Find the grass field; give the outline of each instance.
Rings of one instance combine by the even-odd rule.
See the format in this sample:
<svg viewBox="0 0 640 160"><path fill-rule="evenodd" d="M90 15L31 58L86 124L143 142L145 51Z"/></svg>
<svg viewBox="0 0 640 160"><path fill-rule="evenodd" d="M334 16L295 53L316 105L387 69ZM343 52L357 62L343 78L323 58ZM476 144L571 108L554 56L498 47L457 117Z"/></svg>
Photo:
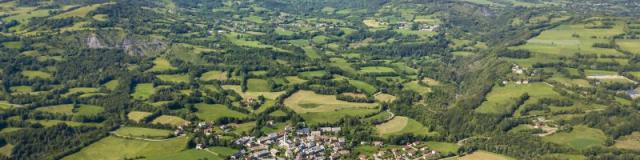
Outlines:
<svg viewBox="0 0 640 160"><path fill-rule="evenodd" d="M330 74L323 70L319 71L311 71L303 72L299 73L299 76L304 79L310 79L319 78L324 76L328 74Z"/></svg>
<svg viewBox="0 0 640 160"><path fill-rule="evenodd" d="M428 141L430 142L426 142L426 144L428 147L441 153L447 154L450 153L457 153L457 152L459 149L461 147L454 143L442 142Z"/></svg>
<svg viewBox="0 0 640 160"><path fill-rule="evenodd" d="M271 90L271 89L267 81L268 80L260 79L248 79L247 82L247 91L254 92L270 92Z"/></svg>
<svg viewBox="0 0 640 160"><path fill-rule="evenodd" d="M11 88L10 86L10 91L14 93L28 93L33 92L33 90L31 86L12 86Z"/></svg>
<svg viewBox="0 0 640 160"><path fill-rule="evenodd" d="M86 17L88 13L95 10L104 5L111 4L113 3L105 3L103 4L95 4L81 7L55 16L52 17L50 17L55 19L59 18L78 17Z"/></svg>
<svg viewBox="0 0 640 160"><path fill-rule="evenodd" d="M131 120L137 122L139 122L148 116L152 114L153 113L148 112L132 111L127 114L127 117Z"/></svg>
<svg viewBox="0 0 640 160"><path fill-rule="evenodd" d="M8 109L21 106L22 105L12 104L7 101L0 101L0 109L6 109L4 110Z"/></svg>
<svg viewBox="0 0 640 160"><path fill-rule="evenodd" d="M332 124L337 122L343 118L346 117L362 117L375 113L379 111L380 110L376 108L372 109L352 108L345 108L343 109L339 109L329 112L310 112L299 114L305 121L308 125L312 125L325 124L327 123Z"/></svg>
<svg viewBox="0 0 640 160"><path fill-rule="evenodd" d="M367 66L369 67L364 67L360 68L360 72L363 73L385 73L394 72L396 71L392 68L381 66Z"/></svg>
<svg viewBox="0 0 640 160"><path fill-rule="evenodd" d="M21 74L26 77L30 79L40 79L49 80L53 79L53 76L49 73L41 71L33 71L25 70L27 71L22 71Z"/></svg>
<svg viewBox="0 0 640 160"><path fill-rule="evenodd" d="M305 46L307 47L303 47L303 49L305 52L305 53L309 58L314 59L320 58L320 56L316 50L316 49L310 46Z"/></svg>
<svg viewBox="0 0 640 160"><path fill-rule="evenodd" d="M232 90L234 91L244 98L254 98L254 99L260 96L261 95L268 99L270 99L275 100L276 98L284 93L283 91L279 92L253 92L249 91L245 92L242 92L241 87L238 85L223 85L222 88L226 90Z"/></svg>
<svg viewBox="0 0 640 160"><path fill-rule="evenodd" d="M375 93L377 90L378 89L374 86L370 84L363 81L355 80L348 80L350 84L366 93L371 94Z"/></svg>
<svg viewBox="0 0 640 160"><path fill-rule="evenodd" d="M219 119L224 117L237 118L244 118L248 117L246 114L232 110L223 105L219 104L208 104L200 103L195 105L195 107L199 110L195 113L198 117L199 118L208 121L215 121Z"/></svg>
<svg viewBox="0 0 640 160"><path fill-rule="evenodd" d="M141 156L148 157L161 156L174 153L178 153L186 148L189 138L185 137L181 137L168 141L154 142L139 140L133 140L125 139L109 136L98 141L82 149L78 152L63 158L65 160L82 160L86 159L101 160L119 160L127 158L132 158Z"/></svg>
<svg viewBox="0 0 640 160"><path fill-rule="evenodd" d="M74 108L73 104L63 104L65 105L60 105L44 107L40 107L34 110L44 112L61 114L76 115L96 115L104 111L104 108L103 108L99 106L90 105L80 104L78 108L74 110Z"/></svg>
<svg viewBox="0 0 640 160"><path fill-rule="evenodd" d="M526 49L536 53L556 55L571 55L578 52L585 54L614 55L618 55L622 54L614 49L598 48L591 46L596 43L608 43L608 37L609 37L623 33L623 26L621 22L617 22L617 25L610 29L590 29L586 27L586 24L576 24L562 25L552 29L544 31L538 36L528 41L525 45L516 48ZM577 38L573 35L579 36Z"/></svg>
<svg viewBox="0 0 640 160"><path fill-rule="evenodd" d="M161 71L176 70L177 68L173 66L172 65L167 59L163 58L157 58L153 60L154 66L150 69L146 71L151 72L157 72Z"/></svg>
<svg viewBox="0 0 640 160"><path fill-rule="evenodd" d="M78 94L90 93L94 93L98 92L98 88L81 87L77 87L79 88L70 88L67 93L66 93L62 95L66 97Z"/></svg>
<svg viewBox="0 0 640 160"><path fill-rule="evenodd" d="M117 89L117 88L119 85L119 81L117 80L112 80L104 84L105 88L109 90L113 90Z"/></svg>
<svg viewBox="0 0 640 160"><path fill-rule="evenodd" d="M618 139L614 145L615 148L625 149L629 150L640 151L640 132L634 132L630 135L624 136Z"/></svg>
<svg viewBox="0 0 640 160"><path fill-rule="evenodd" d="M54 126L61 123L65 123L66 125L75 127L80 126L94 126L96 127L101 125L98 123L86 123L71 121L52 120L26 120L29 122L34 123L38 123L46 127L49 127Z"/></svg>
<svg viewBox="0 0 640 160"><path fill-rule="evenodd" d="M206 81L215 80L227 80L228 78L226 73L221 71L210 71L201 75L200 80Z"/></svg>
<svg viewBox="0 0 640 160"><path fill-rule="evenodd" d="M482 113L492 113L497 114L510 113L516 109L511 107L522 94L527 93L530 97L528 101L534 101L540 98L547 97L555 98L560 96L557 92L553 91L553 88L543 83L532 83L525 85L518 85L510 83L503 87L495 86L490 93L486 96L486 101L481 104L475 111Z"/></svg>
<svg viewBox="0 0 640 160"><path fill-rule="evenodd" d="M371 122L378 121L378 122L386 120L389 118L391 118L392 114L389 112L388 112L384 111L386 112L381 112L373 116L369 117L363 120L366 121Z"/></svg>
<svg viewBox="0 0 640 160"><path fill-rule="evenodd" d="M155 90L152 83L140 83L142 84L137 84L135 88L134 87L134 91L131 95L134 99L141 100L145 100L149 98L153 93L154 95Z"/></svg>
<svg viewBox="0 0 640 160"><path fill-rule="evenodd" d="M203 159L210 160L223 160L227 157L229 157L235 153L237 152L237 150L232 148L222 147L211 147L206 149L212 152L209 152L204 150L190 149L186 150L176 153L166 154L168 155L153 156L149 157L149 159L158 160L176 160L180 159L189 160Z"/></svg>
<svg viewBox="0 0 640 160"><path fill-rule="evenodd" d="M279 35L288 36L292 36L294 33L295 32L279 27L275 29L275 33Z"/></svg>
<svg viewBox="0 0 640 160"><path fill-rule="evenodd" d="M498 154L490 152L480 150L472 153L459 158L457 159L460 160L515 160L515 158L510 157L503 155Z"/></svg>
<svg viewBox="0 0 640 160"><path fill-rule="evenodd" d="M175 126L179 126L184 124L189 121L187 121L179 117L173 116L162 115L162 116L156 118L150 123L157 124L167 124Z"/></svg>
<svg viewBox="0 0 640 160"><path fill-rule="evenodd" d="M346 72L350 74L357 74L357 70L352 67L350 63L348 63L345 59L341 58L330 58L331 63L328 65L332 66L337 67Z"/></svg>
<svg viewBox="0 0 640 160"><path fill-rule="evenodd" d="M626 39L624 40L616 40L616 43L622 50L630 52L636 54L640 54L640 40L635 39L635 40L630 39Z"/></svg>
<svg viewBox="0 0 640 160"><path fill-rule="evenodd" d="M391 120L385 123L378 125L376 125L376 128L379 134L383 136L398 135L408 134L421 135L426 135L430 134L429 129L424 127L423 125L416 121L407 117L400 116L396 116Z"/></svg>
<svg viewBox="0 0 640 160"><path fill-rule="evenodd" d="M403 84L404 87L403 90L411 90L416 92L422 94L430 93L431 92L431 88L427 86L423 85L420 84L418 80L409 82Z"/></svg>
<svg viewBox="0 0 640 160"><path fill-rule="evenodd" d="M4 146L0 147L0 154L5 156L10 157L12 154L14 147L14 145L10 144L5 144Z"/></svg>
<svg viewBox="0 0 640 160"><path fill-rule="evenodd" d="M172 133L172 131L170 130L156 129L151 128L131 127L122 127L115 131L116 134L123 136L135 137L148 138L154 138L161 139L169 137Z"/></svg>
<svg viewBox="0 0 640 160"><path fill-rule="evenodd" d="M543 140L554 143L568 146L580 150L584 150L596 146L602 146L606 140L606 136L601 130L590 128L586 126L578 125L580 126L574 126L572 131L567 133L568 132L562 132L556 133L552 135L543 137Z"/></svg>
<svg viewBox="0 0 640 160"><path fill-rule="evenodd" d="M158 79L162 80L160 81L175 83L188 83L192 80L190 80L190 76L186 74L173 74L171 75L157 75Z"/></svg>
<svg viewBox="0 0 640 160"><path fill-rule="evenodd" d="M331 95L323 95L317 94L311 91L298 91L292 95L284 101L284 105L290 108L297 113L322 112L333 112L337 111L341 109L350 108L361 108L366 109L377 108L377 103L355 103L337 100L335 96Z"/></svg>

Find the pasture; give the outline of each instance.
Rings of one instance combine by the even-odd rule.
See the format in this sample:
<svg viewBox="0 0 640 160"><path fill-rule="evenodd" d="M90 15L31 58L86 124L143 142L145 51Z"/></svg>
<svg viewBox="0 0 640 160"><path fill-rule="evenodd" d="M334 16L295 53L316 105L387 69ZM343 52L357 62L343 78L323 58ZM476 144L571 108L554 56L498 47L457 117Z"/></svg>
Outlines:
<svg viewBox="0 0 640 160"><path fill-rule="evenodd" d="M96 115L103 112L104 110L105 109L99 106L82 104L80 104L76 109L73 104L65 104L63 105L58 105L45 107L41 107L34 109L37 111L52 113L60 114L75 115Z"/></svg>
<svg viewBox="0 0 640 160"><path fill-rule="evenodd" d="M480 150L472 153L458 158L458 160L515 160L515 158L510 157L503 155L498 154L490 152Z"/></svg>
<svg viewBox="0 0 640 160"><path fill-rule="evenodd" d="M341 109L352 108L357 108L368 109L377 108L377 103L356 103L337 100L334 95L323 95L317 94L312 91L306 91L302 90L295 93L288 98L284 100L284 105L290 108L297 113L322 112L333 112L337 111Z"/></svg>
<svg viewBox="0 0 640 160"><path fill-rule="evenodd" d="M167 59L163 58L156 58L155 60L154 58L153 64L154 64L152 68L146 71L149 72L158 72L165 71L176 70L177 68L173 66L172 65Z"/></svg>
<svg viewBox="0 0 640 160"><path fill-rule="evenodd" d="M411 90L416 92L422 94L430 93L431 92L431 88L425 85L420 83L420 82L416 80L417 81L413 81L409 82L403 84L403 90Z"/></svg>
<svg viewBox="0 0 640 160"><path fill-rule="evenodd" d="M63 123L69 126L77 127L80 126L92 126L96 127L102 125L98 123L87 123L71 121L53 120L25 120L31 123L38 123L44 126L45 127L50 127Z"/></svg>
<svg viewBox="0 0 640 160"><path fill-rule="evenodd" d="M70 88L67 93L66 93L62 95L66 97L80 94L89 93L94 93L98 92L98 88L81 87L77 87L79 88Z"/></svg>
<svg viewBox="0 0 640 160"><path fill-rule="evenodd" d="M115 131L116 134L122 136L134 137L145 138L152 138L163 139L168 137L172 135L174 133L170 130L158 129L149 128L133 127L122 127Z"/></svg>
<svg viewBox="0 0 640 160"><path fill-rule="evenodd" d="M629 150L640 151L640 132L633 132L632 134L625 136L619 138L613 146L616 148Z"/></svg>
<svg viewBox="0 0 640 160"><path fill-rule="evenodd" d="M49 73L41 71L35 71L25 70L27 71L22 71L21 74L29 79L38 79L49 80L53 79L53 76Z"/></svg>
<svg viewBox="0 0 640 160"><path fill-rule="evenodd" d="M209 71L207 72L202 74L200 78L200 80L206 81L217 80L227 80L229 78L225 72L219 71Z"/></svg>
<svg viewBox="0 0 640 160"><path fill-rule="evenodd" d="M197 117L206 121L216 121L221 118L225 117L234 118L245 118L249 116L246 114L232 110L223 105L219 104L207 104L201 103L197 104L194 105L197 109L196 115L199 116Z"/></svg>
<svg viewBox="0 0 640 160"><path fill-rule="evenodd" d="M527 93L530 97L528 101L536 101L537 99L546 97L555 98L560 96L557 92L553 91L553 88L543 83L532 83L524 85L519 85L511 83L503 87L499 86L495 86L492 90L487 96L485 101L477 108L474 110L477 112L484 113L501 114L513 112L516 108L509 107L516 103L516 101L519 97L525 93Z"/></svg>
<svg viewBox="0 0 640 160"><path fill-rule="evenodd" d="M152 114L153 113L148 112L134 111L127 113L127 115L128 119L133 121L136 122L141 122L143 119Z"/></svg>
<svg viewBox="0 0 640 160"><path fill-rule="evenodd" d="M137 84L134 89L134 91L131 95L134 99L139 100L147 100L150 96L154 94L155 90L153 84L151 83L140 83L142 84Z"/></svg>
<svg viewBox="0 0 640 160"><path fill-rule="evenodd" d="M369 67L364 67L360 68L359 72L364 73L387 73L394 72L396 71L392 68L383 66L367 66Z"/></svg>
<svg viewBox="0 0 640 160"><path fill-rule="evenodd" d="M173 116L163 115L154 119L151 123L154 124L166 124L174 126L179 126L184 124L189 121L187 121L179 117Z"/></svg>
<svg viewBox="0 0 640 160"><path fill-rule="evenodd" d="M426 142L426 144L428 147L441 153L447 154L450 153L457 153L460 147L457 144L453 143L444 142L428 141L430 142Z"/></svg>
<svg viewBox="0 0 640 160"><path fill-rule="evenodd" d="M430 134L429 129L425 127L421 124L418 122L410 118L401 116L396 116L391 120L389 121L376 126L376 128L379 134L380 135L384 137L392 135L402 135L406 134L421 135L426 135Z"/></svg>
<svg viewBox="0 0 640 160"><path fill-rule="evenodd" d="M615 41L618 46L623 50L634 54L640 54L640 40L634 39L625 39L623 40L617 40Z"/></svg>
<svg viewBox="0 0 640 160"><path fill-rule="evenodd" d="M189 83L191 80L189 75L185 74L165 74L161 75L157 75L157 78L162 81L166 82L177 83Z"/></svg>
<svg viewBox="0 0 640 160"><path fill-rule="evenodd" d="M374 86L370 84L363 81L355 80L348 80L349 84L350 84L362 91L368 93L368 94L372 94L376 92L377 90L378 89Z"/></svg>
<svg viewBox="0 0 640 160"><path fill-rule="evenodd" d="M55 16L51 17L52 18L57 19L73 17L86 17L88 13L95 10L100 7L104 5L110 4L114 4L112 3L105 3L101 4L94 4L81 7Z"/></svg>
<svg viewBox="0 0 640 160"><path fill-rule="evenodd" d="M268 99L272 99L273 100L284 93L283 91L279 92L251 92L253 91L242 92L241 87L238 85L223 85L222 88L226 90L232 90L237 93L242 97L246 99L249 98L254 98L254 99L260 96L261 95Z"/></svg>
<svg viewBox="0 0 640 160"><path fill-rule="evenodd" d="M325 76L329 74L329 73L325 72L327 71L322 70L320 71L312 71L302 72L298 74L301 78L306 79L311 79L320 78Z"/></svg>
<svg viewBox="0 0 640 160"><path fill-rule="evenodd" d="M185 149L189 138L187 137L178 137L178 138L165 141L154 142L141 140L135 140L119 138L113 136L109 136L98 141L88 146L83 148L78 152L63 158L63 160L82 160L86 159L103 160L118 160L143 156L148 157L161 156L174 153L177 153Z"/></svg>
<svg viewBox="0 0 640 160"><path fill-rule="evenodd" d="M254 92L270 92L271 90L270 86L267 80L261 79L248 79L247 82L247 91Z"/></svg>
<svg viewBox="0 0 640 160"><path fill-rule="evenodd" d="M104 84L105 88L109 90L115 90L117 89L119 85L119 81L117 80L112 80Z"/></svg>
<svg viewBox="0 0 640 160"><path fill-rule="evenodd" d="M616 25L609 29L592 29L587 26L590 24L578 23L577 24L561 25L552 29L543 31L540 35L532 39L528 40L526 44L515 48L530 50L535 53L555 55L572 55L578 52L585 54L612 55L619 55L623 54L614 49L606 48L599 48L593 47L593 44L600 43L607 43L609 42L608 38L620 34L624 32L624 25L620 22L616 22Z"/></svg>
<svg viewBox="0 0 640 160"><path fill-rule="evenodd" d="M607 137L601 130L587 127L588 126L577 125L579 126L573 126L573 129L569 132L559 132L552 135L543 137L543 140L561 145L565 145L578 150L584 150L593 147L599 146L603 146Z"/></svg>

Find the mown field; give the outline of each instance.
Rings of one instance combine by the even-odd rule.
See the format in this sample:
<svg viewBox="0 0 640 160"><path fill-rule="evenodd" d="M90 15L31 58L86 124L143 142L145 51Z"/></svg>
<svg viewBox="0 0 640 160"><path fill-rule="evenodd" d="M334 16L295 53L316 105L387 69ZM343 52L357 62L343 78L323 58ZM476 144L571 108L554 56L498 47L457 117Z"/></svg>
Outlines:
<svg viewBox="0 0 640 160"><path fill-rule="evenodd" d="M195 105L197 111L196 113L197 117L206 121L215 121L219 119L224 117L235 118L245 118L249 116L246 114L232 110L223 105L219 104L208 104L200 103Z"/></svg>
<svg viewBox="0 0 640 160"><path fill-rule="evenodd" d="M554 91L551 87L546 84L542 83L531 83L526 85L508 84L505 87L495 86L490 93L486 96L486 101L481 104L475 111L482 113L489 113L500 114L509 113L513 112L516 108L512 108L511 106L516 103L517 98L518 98L526 92L530 97L528 101L535 101L540 98L546 97L555 98L561 95Z"/></svg>
<svg viewBox="0 0 640 160"><path fill-rule="evenodd" d="M600 130L587 127L582 125L572 127L574 128L569 132L559 132L552 135L543 137L543 140L550 142L568 146L579 150L583 150L587 149L591 147L602 146L604 145L606 139L606 135Z"/></svg>
<svg viewBox="0 0 640 160"><path fill-rule="evenodd" d="M122 127L115 131L116 134L122 136L134 137L145 138L156 138L160 139L169 137L172 133L172 131L170 130L156 129L151 128L131 127Z"/></svg>
<svg viewBox="0 0 640 160"><path fill-rule="evenodd" d="M65 160L83 160L87 159L104 160L119 160L129 158L133 158L142 156L146 157L163 156L169 154L180 152L186 148L188 137L180 137L167 141L155 142L140 140L136 140L126 139L109 136L98 141L82 149L78 152L63 158Z"/></svg>
<svg viewBox="0 0 640 160"><path fill-rule="evenodd" d="M75 109L73 104L67 104L63 105L60 105L44 107L40 107L35 110L39 111L51 113L65 114L72 115L96 115L104 111L103 107L93 105L89 105L81 104L76 108Z"/></svg>
<svg viewBox="0 0 640 160"><path fill-rule="evenodd" d="M396 116L391 120L385 123L376 126L376 128L379 134L385 137L387 136L396 135L410 134L417 135L427 135L432 134L428 129L418 122L410 118L401 116Z"/></svg>

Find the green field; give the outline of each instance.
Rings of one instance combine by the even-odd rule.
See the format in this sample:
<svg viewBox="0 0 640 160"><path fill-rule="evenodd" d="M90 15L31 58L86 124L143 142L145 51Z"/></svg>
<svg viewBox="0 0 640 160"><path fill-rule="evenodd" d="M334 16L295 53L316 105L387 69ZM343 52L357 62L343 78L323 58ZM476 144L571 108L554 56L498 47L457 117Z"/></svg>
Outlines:
<svg viewBox="0 0 640 160"><path fill-rule="evenodd" d="M421 124L413 119L401 116L396 116L391 120L385 123L378 125L376 125L376 128L379 134L383 136L398 135L408 134L419 135L428 135L431 133L428 128L425 127Z"/></svg>
<svg viewBox="0 0 640 160"><path fill-rule="evenodd" d="M578 24L562 25L552 29L543 31L540 35L528 41L525 45L516 48L526 49L536 53L555 55L571 55L578 52L585 54L614 55L618 55L622 54L614 49L598 48L591 46L596 43L607 43L608 39L603 37L609 37L623 33L624 25L619 22L611 29L592 29L586 28L587 24L578 23ZM574 37L575 34L579 37Z"/></svg>
<svg viewBox="0 0 640 160"><path fill-rule="evenodd" d="M187 142L189 139L186 137L181 137L168 141L154 142L139 140L135 140L125 139L109 136L98 141L82 149L78 152L63 158L65 160L82 160L86 159L103 160L119 160L127 158L132 158L142 156L147 157L162 156L174 153L178 153L186 148Z"/></svg>
<svg viewBox="0 0 640 160"><path fill-rule="evenodd" d="M157 58L153 60L154 66L150 69L146 71L151 72L159 72L163 71L176 70L177 68L173 66L172 65L167 59L163 58Z"/></svg>
<svg viewBox="0 0 640 160"><path fill-rule="evenodd" d="M122 136L134 137L147 138L153 138L162 139L171 136L172 132L171 130L155 129L151 128L131 127L122 127L115 131L116 134Z"/></svg>
<svg viewBox="0 0 640 160"><path fill-rule="evenodd" d="M150 156L149 159L158 160L175 160L179 159L190 160L202 159L213 160L223 160L227 157L231 157L230 156L237 152L237 150L232 148L224 147L210 147L210 148L205 149L209 151L201 150L191 149L180 151L182 152L175 153L171 153L166 155Z"/></svg>
<svg viewBox="0 0 640 160"><path fill-rule="evenodd" d="M306 79L313 79L323 77L330 73L328 73L325 71L309 71L305 72L302 72L298 74L301 78Z"/></svg>
<svg viewBox="0 0 640 160"><path fill-rule="evenodd" d="M171 75L157 75L158 79L165 82L178 83L188 83L192 80L190 80L190 76L186 74L175 74Z"/></svg>
<svg viewBox="0 0 640 160"><path fill-rule="evenodd" d="M494 153L480 150L481 151L476 151L472 153L459 158L457 159L460 160L515 160L515 158L509 157L507 156Z"/></svg>
<svg viewBox="0 0 640 160"><path fill-rule="evenodd" d="M53 120L26 120L29 122L34 123L38 123L46 127L49 127L54 126L58 124L63 123L69 126L75 126L73 127L82 126L92 126L96 127L101 125L98 123L86 123L71 121Z"/></svg>
<svg viewBox="0 0 640 160"><path fill-rule="evenodd" d="M119 84L119 80L112 80L104 84L105 88L109 90L116 90L118 88Z"/></svg>
<svg viewBox="0 0 640 160"><path fill-rule="evenodd" d="M196 113L197 117L206 121L215 121L219 119L224 117L237 118L244 118L248 117L246 114L232 110L223 105L219 104L208 104L200 103L195 105L198 111Z"/></svg>
<svg viewBox="0 0 640 160"><path fill-rule="evenodd" d="M428 141L430 142L426 142L426 144L429 148L445 154L452 153L457 153L460 147L460 146L454 143L442 142Z"/></svg>
<svg viewBox="0 0 640 160"><path fill-rule="evenodd" d="M367 66L369 67L364 67L360 68L360 72L363 73L384 73L395 72L395 70L393 68L381 66Z"/></svg>
<svg viewBox="0 0 640 160"><path fill-rule="evenodd" d="M530 97L528 101L536 101L536 99L547 97L551 98L555 98L561 95L554 91L551 87L546 84L542 83L532 83L524 85L517 85L511 83L503 87L495 86L490 93L486 96L486 101L481 104L475 111L482 113L490 113L497 114L510 113L518 108L511 108L510 106L514 104L519 97L525 93L528 93L529 97Z"/></svg>
<svg viewBox="0 0 640 160"><path fill-rule="evenodd" d="M99 89L97 88L81 87L77 87L79 88L70 88L68 92L62 95L66 97L79 94L92 93L94 93L98 92Z"/></svg>
<svg viewBox="0 0 640 160"><path fill-rule="evenodd" d="M616 44L623 50L634 54L640 54L640 40L634 39L627 39L623 40L616 40Z"/></svg>
<svg viewBox="0 0 640 160"><path fill-rule="evenodd" d="M288 36L290 36L294 34L294 32L280 27L279 27L275 29L275 33L279 35Z"/></svg>
<svg viewBox="0 0 640 160"><path fill-rule="evenodd" d="M200 78L200 80L206 81L217 80L227 80L228 78L226 73L221 71L208 71L210 72L203 73Z"/></svg>
<svg viewBox="0 0 640 160"><path fill-rule="evenodd" d="M348 80L350 84L366 93L371 94L375 93L377 90L378 89L374 86L363 81L355 80Z"/></svg>
<svg viewBox="0 0 640 160"><path fill-rule="evenodd" d="M111 4L113 3L106 3L102 4L95 4L82 7L66 12L55 16L50 18L60 18L77 17L86 17L88 13L95 10L104 5Z"/></svg>
<svg viewBox="0 0 640 160"><path fill-rule="evenodd" d="M61 114L76 115L96 115L103 112L104 110L103 108L99 106L91 105L80 104L78 108L74 109L74 105L72 104L63 104L65 105L60 105L44 107L40 107L35 110L44 112Z"/></svg>
<svg viewBox="0 0 640 160"><path fill-rule="evenodd" d="M403 84L403 90L411 90L416 92L422 94L430 93L431 92L431 88L425 85L419 83L419 81L415 80L417 81L413 81L409 82Z"/></svg>
<svg viewBox="0 0 640 160"><path fill-rule="evenodd" d="M0 101L0 109L6 109L4 110L16 107L20 107L22 105L12 104L10 102L6 101Z"/></svg>
<svg viewBox="0 0 640 160"><path fill-rule="evenodd" d="M629 150L640 151L640 132L634 132L630 135L624 136L619 138L613 146L616 148L625 149Z"/></svg>
<svg viewBox="0 0 640 160"><path fill-rule="evenodd" d="M14 93L29 93L33 92L33 90L31 86L12 86L11 88L10 86L10 91Z"/></svg>
<svg viewBox="0 0 640 160"><path fill-rule="evenodd" d="M22 71L21 74L26 77L30 79L40 79L49 80L53 79L53 76L49 73L41 71Z"/></svg>
<svg viewBox="0 0 640 160"><path fill-rule="evenodd" d="M284 105L290 108L297 113L322 112L332 112L337 111L341 109L352 108L359 108L366 109L377 108L377 103L356 103L337 100L335 96L331 95L323 95L317 94L311 91L298 91L292 95L284 101Z"/></svg>
<svg viewBox="0 0 640 160"><path fill-rule="evenodd" d="M550 136L543 137L543 140L557 144L564 145L580 150L584 150L592 147L605 145L604 144L607 136L600 130L596 129L590 128L586 126L578 125L580 126L574 126L571 132L562 132L556 133Z"/></svg>
<svg viewBox="0 0 640 160"><path fill-rule="evenodd" d="M247 81L247 85L248 89L247 90L251 92L270 92L271 90L271 89L267 81L268 80L258 79L248 79Z"/></svg>
<svg viewBox="0 0 640 160"><path fill-rule="evenodd" d="M273 100L284 93L283 91L279 92L251 92L253 91L242 92L241 87L238 85L223 85L222 88L226 90L232 90L237 93L241 96L246 99L249 98L257 98L262 95L263 96L268 99L272 99Z"/></svg>
<svg viewBox="0 0 640 160"><path fill-rule="evenodd" d="M173 116L162 115L154 119L151 123L156 124L166 124L176 126L184 125L187 121L179 117Z"/></svg>
<svg viewBox="0 0 640 160"><path fill-rule="evenodd" d="M129 119L130 120L137 122L139 122L148 116L152 114L153 113L147 112L133 111L129 113L128 112L127 116Z"/></svg>
<svg viewBox="0 0 640 160"><path fill-rule="evenodd" d="M135 88L133 93L131 95L134 99L141 100L145 100L149 98L153 93L154 95L155 90L152 83L140 83L142 84L137 84Z"/></svg>

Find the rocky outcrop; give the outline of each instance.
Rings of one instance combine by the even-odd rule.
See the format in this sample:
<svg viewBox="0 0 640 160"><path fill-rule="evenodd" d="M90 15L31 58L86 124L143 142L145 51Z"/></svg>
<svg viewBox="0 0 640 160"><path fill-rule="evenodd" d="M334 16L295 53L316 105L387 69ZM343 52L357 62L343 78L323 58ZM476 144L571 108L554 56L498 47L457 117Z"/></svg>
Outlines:
<svg viewBox="0 0 640 160"><path fill-rule="evenodd" d="M87 48L94 48L92 49L104 48L121 49L130 55L143 56L151 54L160 53L166 50L168 45L167 42L161 40L156 38L145 37L137 36L121 36L123 37L112 36L111 39L105 38L100 38L103 37L95 33L90 33L85 39L85 43ZM112 34L104 34L107 35L114 35Z"/></svg>

